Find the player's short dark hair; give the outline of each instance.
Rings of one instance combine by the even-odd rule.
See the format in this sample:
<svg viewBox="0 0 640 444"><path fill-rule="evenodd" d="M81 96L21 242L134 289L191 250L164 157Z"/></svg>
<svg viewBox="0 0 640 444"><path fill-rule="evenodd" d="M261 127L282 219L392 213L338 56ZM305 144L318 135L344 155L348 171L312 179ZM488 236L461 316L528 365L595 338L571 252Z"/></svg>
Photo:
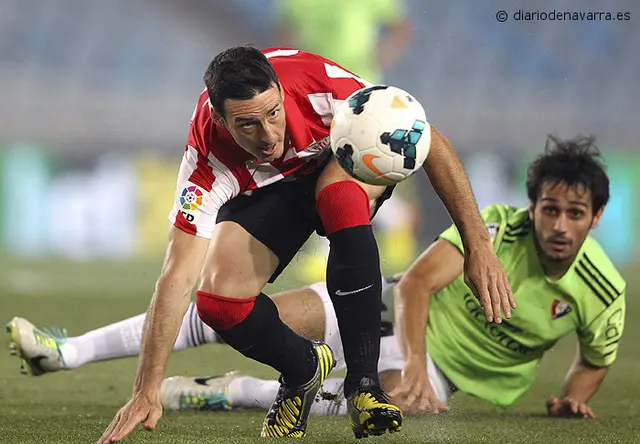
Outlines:
<svg viewBox="0 0 640 444"><path fill-rule="evenodd" d="M609 199L609 179L606 173L602 157L598 148L595 144L595 137L578 135L575 139L565 140L549 135L546 142L544 153L536 158L529 166L526 181L527 193L531 202L536 202L539 196L543 182L550 181L556 183L564 182L571 188L582 186L592 192L592 205L594 214L606 205Z"/></svg>
<svg viewBox="0 0 640 444"><path fill-rule="evenodd" d="M203 79L207 89L211 103L216 112L224 116L224 103L226 99L241 100L247 100L265 91L274 84L278 85L278 79L274 69L270 62L260 50L250 45L244 45L226 49L217 55L206 69Z"/></svg>

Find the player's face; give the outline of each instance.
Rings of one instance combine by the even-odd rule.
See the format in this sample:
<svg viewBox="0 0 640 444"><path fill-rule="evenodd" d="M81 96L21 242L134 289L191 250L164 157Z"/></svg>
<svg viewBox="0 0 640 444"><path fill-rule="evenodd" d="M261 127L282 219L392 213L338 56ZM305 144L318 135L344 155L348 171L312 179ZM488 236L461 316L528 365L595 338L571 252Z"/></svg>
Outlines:
<svg viewBox="0 0 640 444"><path fill-rule="evenodd" d="M225 115L222 123L228 130L238 145L246 151L262 161L272 161L281 157L284 153L285 125L284 95L281 89L275 83L272 87L248 100L233 100L229 99L225 101Z"/></svg>
<svg viewBox="0 0 640 444"><path fill-rule="evenodd" d="M602 213L602 208L594 217L593 212L591 191L581 186L569 188L564 182L557 183L548 181L543 183L537 202L531 204L529 209L530 217L534 223L536 239L540 252L547 261L554 263L571 263L574 259L589 233L590 229L596 226Z"/></svg>

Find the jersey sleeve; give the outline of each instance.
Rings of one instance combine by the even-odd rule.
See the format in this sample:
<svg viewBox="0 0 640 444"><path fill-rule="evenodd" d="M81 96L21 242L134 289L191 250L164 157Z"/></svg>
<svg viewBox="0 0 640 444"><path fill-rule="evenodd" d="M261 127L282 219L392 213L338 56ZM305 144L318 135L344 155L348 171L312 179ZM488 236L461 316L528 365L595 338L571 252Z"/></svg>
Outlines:
<svg viewBox="0 0 640 444"><path fill-rule="evenodd" d="M598 317L587 325L578 329L578 335L581 353L584 359L594 366L608 366L612 364L616 358L620 340L622 336L624 327L626 311L626 304L625 291L612 302L606 309L602 311Z"/></svg>
<svg viewBox="0 0 640 444"><path fill-rule="evenodd" d="M494 245L494 250L497 250L501 242L501 239L507 224L508 217L510 212L510 208L504 205L491 205L481 211L481 215L492 241ZM464 253L463 245L461 237L457 228L454 223L436 238L448 241Z"/></svg>
<svg viewBox="0 0 640 444"><path fill-rule="evenodd" d="M224 203L239 194L240 190L239 183L228 167L216 158L207 145L210 138L205 137L205 129L209 118L207 101L200 99L192 117L186 148L180 165L173 206L169 216L170 222L176 227L189 234L205 238L211 238L216 222L218 212Z"/></svg>

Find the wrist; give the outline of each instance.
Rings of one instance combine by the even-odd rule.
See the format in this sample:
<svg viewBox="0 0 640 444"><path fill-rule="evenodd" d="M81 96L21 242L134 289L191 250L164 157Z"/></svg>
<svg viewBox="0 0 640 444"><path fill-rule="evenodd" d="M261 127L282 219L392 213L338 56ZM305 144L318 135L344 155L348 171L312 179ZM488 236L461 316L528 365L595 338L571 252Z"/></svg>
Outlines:
<svg viewBox="0 0 640 444"><path fill-rule="evenodd" d="M159 388L155 389L151 388L142 388L134 387L132 395L132 399L145 399L152 403L159 402L160 398L160 393Z"/></svg>
<svg viewBox="0 0 640 444"><path fill-rule="evenodd" d="M463 248L466 254L469 255L479 251L486 251L488 248L492 250L492 243L491 239L488 234L485 236L481 236L477 235L473 237L469 238L463 238Z"/></svg>
<svg viewBox="0 0 640 444"><path fill-rule="evenodd" d="M411 352L407 355L406 360L407 363L419 364L423 364L426 369L426 352L421 352L417 351L419 352Z"/></svg>
<svg viewBox="0 0 640 444"><path fill-rule="evenodd" d="M478 222L473 224L459 227L460 232L463 244L466 247L472 248L476 248L480 245L484 245L491 242L491 238L489 232L481 218Z"/></svg>
<svg viewBox="0 0 640 444"><path fill-rule="evenodd" d="M134 396L139 395L145 396L151 398L155 396L159 396L161 380L156 382L153 378L147 378L145 379L138 379L134 382L133 391Z"/></svg>

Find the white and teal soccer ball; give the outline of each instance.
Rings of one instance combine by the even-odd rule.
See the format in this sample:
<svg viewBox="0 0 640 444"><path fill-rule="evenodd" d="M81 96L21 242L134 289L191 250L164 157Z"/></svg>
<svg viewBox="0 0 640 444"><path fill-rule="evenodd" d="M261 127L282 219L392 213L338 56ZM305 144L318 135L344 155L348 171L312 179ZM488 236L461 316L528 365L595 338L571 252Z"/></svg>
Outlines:
<svg viewBox="0 0 640 444"><path fill-rule="evenodd" d="M335 114L331 125L330 136L332 150L343 169L353 177L365 183L376 185L392 185L404 180L421 168L429 152L431 139L430 127L423 107L413 96L399 88L383 85L376 85L356 91L349 96Z"/></svg>

